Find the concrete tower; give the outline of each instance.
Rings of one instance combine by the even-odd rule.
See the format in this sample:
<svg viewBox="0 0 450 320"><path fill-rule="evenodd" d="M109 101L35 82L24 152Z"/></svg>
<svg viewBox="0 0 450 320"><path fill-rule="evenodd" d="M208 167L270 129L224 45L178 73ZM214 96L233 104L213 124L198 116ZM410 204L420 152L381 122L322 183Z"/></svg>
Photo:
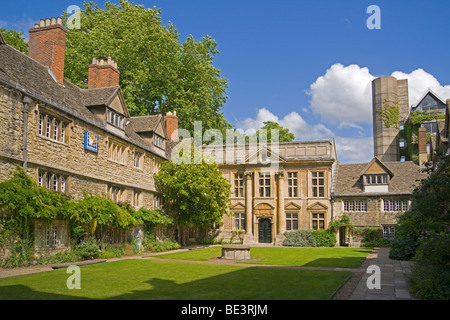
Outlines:
<svg viewBox="0 0 450 320"><path fill-rule="evenodd" d="M372 98L373 120L374 142L374 155L384 162L396 161L400 161L399 144L398 138L399 130L399 123L408 120L409 113L408 79L398 80L394 77L388 76L373 79L372 86ZM383 109L388 104L393 105L398 102L399 110L398 123L388 127L382 117Z"/></svg>

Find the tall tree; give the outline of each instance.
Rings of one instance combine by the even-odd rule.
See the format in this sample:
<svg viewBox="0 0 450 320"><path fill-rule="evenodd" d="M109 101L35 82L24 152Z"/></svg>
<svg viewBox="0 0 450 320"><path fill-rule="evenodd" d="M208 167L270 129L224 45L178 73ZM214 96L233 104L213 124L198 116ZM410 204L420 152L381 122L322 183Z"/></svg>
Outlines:
<svg viewBox="0 0 450 320"><path fill-rule="evenodd" d="M23 36L23 32L19 32L14 30L7 30L0 26L0 30L7 44L11 45L11 46L20 51L26 54L28 53L28 45Z"/></svg>
<svg viewBox="0 0 450 320"><path fill-rule="evenodd" d="M159 189L168 203L170 213L174 215L174 219L176 224L187 226L192 225L202 228L207 228L216 223L220 223L224 214L227 214L227 205L229 200L230 190L230 185L227 179L224 178L218 169L218 165L203 157L199 161L195 161L195 148L189 141L185 141L186 147L181 150L180 153L186 152L179 157L175 157L178 161L173 160L164 162L161 166L160 171L155 177L155 181ZM201 155L201 147L197 151Z"/></svg>
<svg viewBox="0 0 450 320"><path fill-rule="evenodd" d="M67 28L65 77L74 83L83 87L87 87L88 67L94 57L98 59L105 59L109 56L117 62L120 73L120 84L130 113L135 116L177 111L179 118L179 126L193 133L194 121L202 121L204 130L211 128L222 130L231 127L220 112L227 98L227 81L213 65L214 59L218 53L217 44L209 35L197 41L191 36L182 42L177 31L171 22L163 26L161 19L161 10L156 8L146 8L141 5L135 5L125 0L121 0L119 4L107 2L103 9L92 2L83 4L85 8L81 10L80 29ZM67 27L69 15L65 14L62 19Z"/></svg>
<svg viewBox="0 0 450 320"><path fill-rule="evenodd" d="M257 137L258 141L263 142L263 141L268 142L289 142L295 139L295 135L289 131L289 129L283 127L278 124L278 123L270 121L266 121L261 129L256 132ZM277 140L276 136L272 137L272 130L277 130L278 132L278 141L274 141ZM262 130L266 130L266 136L265 133L264 135Z"/></svg>

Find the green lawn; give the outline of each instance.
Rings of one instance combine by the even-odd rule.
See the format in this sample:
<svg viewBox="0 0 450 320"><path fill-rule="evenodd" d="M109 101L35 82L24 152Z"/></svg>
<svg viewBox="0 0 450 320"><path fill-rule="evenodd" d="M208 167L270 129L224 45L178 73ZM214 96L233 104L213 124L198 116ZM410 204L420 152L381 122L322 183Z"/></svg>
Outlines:
<svg viewBox="0 0 450 320"><path fill-rule="evenodd" d="M261 259L257 261L243 262L241 263L247 263L269 265L300 266L317 267L358 268L372 250L371 248L302 248L270 247L253 247L251 250L251 258ZM206 261L212 258L221 256L221 246L216 246L203 249L180 252L154 256L160 258L202 261Z"/></svg>
<svg viewBox="0 0 450 320"><path fill-rule="evenodd" d="M15 299L37 300L42 299L48 300L71 299L120 299L187 300L318 300L329 299L338 287L345 282L352 273L339 271L301 270L296 269L202 264L134 259L85 266L81 267L81 290L69 290L65 284L69 276L64 269L29 275L0 279L0 300Z"/></svg>

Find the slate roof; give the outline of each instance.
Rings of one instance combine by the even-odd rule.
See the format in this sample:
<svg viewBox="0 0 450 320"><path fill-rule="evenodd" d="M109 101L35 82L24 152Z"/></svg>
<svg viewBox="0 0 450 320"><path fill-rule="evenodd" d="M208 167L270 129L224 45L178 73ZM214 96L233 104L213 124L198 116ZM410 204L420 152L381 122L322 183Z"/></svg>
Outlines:
<svg viewBox="0 0 450 320"><path fill-rule="evenodd" d="M332 196L355 196L359 195L364 196L374 195L374 193L370 193L364 192L363 186L362 173L369 163L344 164L338 163L333 181L332 192ZM419 185L420 181L426 177L426 174L421 172L421 167L410 161L404 162L383 162L384 166L390 170L393 175L389 182L389 194L411 194L415 187Z"/></svg>
<svg viewBox="0 0 450 320"><path fill-rule="evenodd" d="M63 85L56 82L48 67L43 65L12 47L0 41L0 82L20 91L28 95L37 100L39 100L86 122L107 131L105 124L98 120L88 108L88 106L107 105L116 95L120 90L119 86L91 89L82 89L75 85L64 79ZM125 140L153 153L157 154L153 146L146 143L137 133L132 126L126 126L125 131ZM132 117L128 120L134 121Z"/></svg>
<svg viewBox="0 0 450 320"><path fill-rule="evenodd" d="M144 116L132 117L129 119L133 128L135 132L148 132L155 131L157 126L162 119L162 115L152 115L150 116Z"/></svg>

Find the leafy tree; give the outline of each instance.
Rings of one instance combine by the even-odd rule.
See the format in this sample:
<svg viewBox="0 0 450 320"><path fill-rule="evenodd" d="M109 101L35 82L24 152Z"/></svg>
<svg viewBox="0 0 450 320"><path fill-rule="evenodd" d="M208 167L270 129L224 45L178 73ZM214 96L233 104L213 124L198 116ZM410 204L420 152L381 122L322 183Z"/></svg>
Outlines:
<svg viewBox="0 0 450 320"><path fill-rule="evenodd" d="M427 299L450 299L450 271L448 267L450 263L450 204L449 200L450 188L450 157L448 156L442 159L437 170L431 173L413 193L413 202L411 210L405 213L400 218L396 230L396 237L391 250L391 257L395 259L415 259L416 263L411 276L411 289L421 297Z"/></svg>
<svg viewBox="0 0 450 320"><path fill-rule="evenodd" d="M15 48L21 52L28 54L28 44L23 36L23 32L19 32L14 30L7 30L0 26L0 30L7 44L8 44Z"/></svg>
<svg viewBox="0 0 450 320"><path fill-rule="evenodd" d="M294 140L295 139L295 135L289 131L289 129L283 127L278 124L278 123L270 121L266 121L261 129L256 132L257 137L258 141L263 142L261 141L268 142L289 142ZM278 130L278 141L272 141L272 131L270 130ZM266 130L267 137L266 141L266 136L262 134L262 130Z"/></svg>
<svg viewBox="0 0 450 320"><path fill-rule="evenodd" d="M222 175L218 169L218 165L202 159L200 163L196 163L187 161L181 162L167 161L162 164L160 171L155 177L155 182L169 203L169 209L174 215L175 224L187 226L192 225L203 228L209 227L215 223L220 223L224 214L227 214L227 204L229 200L230 190L230 184ZM193 155L187 155L192 161Z"/></svg>
<svg viewBox="0 0 450 320"><path fill-rule="evenodd" d="M161 25L161 10L156 8L148 8L121 0L118 5L107 1L104 10L92 2L85 3L81 13L80 29L68 28L66 46L65 78L82 87L87 87L88 67L93 58L105 59L109 56L117 62L120 73L120 83L129 112L134 116L177 111L179 118L179 126L193 133L194 121L203 121L203 129L213 128L222 130L231 127L222 115L221 110L227 98L226 91L227 81L213 65L215 56L219 53L216 42L208 35L197 41L191 35L182 43L173 24ZM69 20L66 13L62 18L66 26Z"/></svg>

